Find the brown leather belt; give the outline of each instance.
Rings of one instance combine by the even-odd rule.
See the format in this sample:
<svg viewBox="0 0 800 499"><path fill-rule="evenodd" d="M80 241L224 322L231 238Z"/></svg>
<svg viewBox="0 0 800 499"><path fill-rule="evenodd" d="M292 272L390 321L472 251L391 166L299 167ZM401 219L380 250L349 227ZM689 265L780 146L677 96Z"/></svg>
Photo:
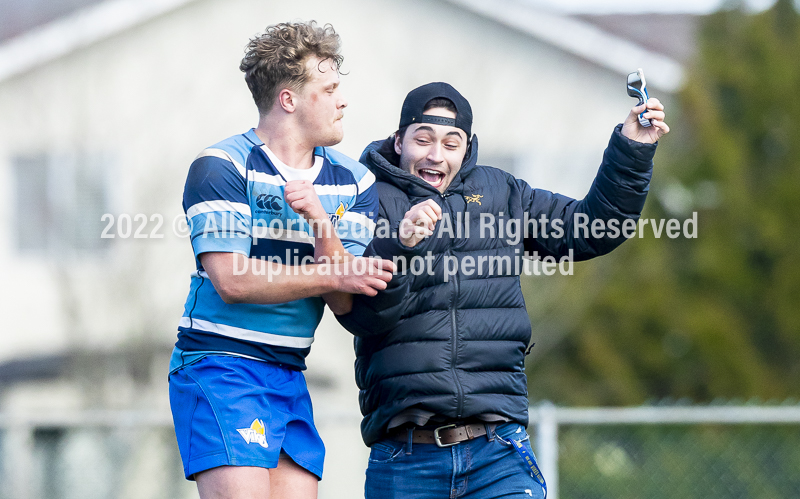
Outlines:
<svg viewBox="0 0 800 499"><path fill-rule="evenodd" d="M494 423L475 423L460 425L450 424L439 427L432 430L420 429L414 429L412 436L412 443L435 444L440 447L447 447L488 434L487 433L487 425L490 430L497 425ZM403 429L390 434L389 438L396 441L406 442L408 438L408 429Z"/></svg>

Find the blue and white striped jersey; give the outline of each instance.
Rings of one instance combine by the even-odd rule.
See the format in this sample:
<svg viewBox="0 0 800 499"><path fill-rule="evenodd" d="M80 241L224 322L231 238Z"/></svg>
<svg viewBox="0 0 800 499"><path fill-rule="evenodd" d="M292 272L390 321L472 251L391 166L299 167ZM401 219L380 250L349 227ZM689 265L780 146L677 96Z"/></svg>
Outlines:
<svg viewBox="0 0 800 499"><path fill-rule="evenodd" d="M329 148L315 148L315 166L310 170L293 170L280 163L252 130L230 138L202 151L191 165L184 191L183 205L190 228L197 270L191 275L191 286L180 324L172 370L203 354L214 353L239 355L277 363L293 369L305 369L305 361L323 312L324 301L317 297L270 305L224 303L197 258L203 252L232 252L259 259L296 266L306 256L313 258L314 237L307 222L284 202L284 186L291 173L314 175L313 184L323 206L328 213L346 250L359 257L373 236L378 210L378 200L374 176L365 166Z"/></svg>

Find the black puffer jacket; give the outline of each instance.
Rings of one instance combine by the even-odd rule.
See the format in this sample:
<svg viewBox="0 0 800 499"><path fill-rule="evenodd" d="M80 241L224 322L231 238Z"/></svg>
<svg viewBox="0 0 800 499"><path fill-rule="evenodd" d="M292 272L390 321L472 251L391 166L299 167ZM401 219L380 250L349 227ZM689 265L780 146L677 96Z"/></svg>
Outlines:
<svg viewBox="0 0 800 499"><path fill-rule="evenodd" d="M355 296L353 312L339 317L340 322L355 335L356 378L360 391L360 405L363 416L362 435L367 446L384 436L390 419L408 407L419 407L448 418L460 419L491 412L527 426L527 386L523 360L532 330L520 286L520 258L524 251L558 258L573 250L575 260L583 260L609 252L624 241L623 237L594 239L575 236L572 226L575 213L585 213L591 219L638 220L650 182L655 145L633 142L621 135L619 125L613 134L594 183L586 197L580 201L532 187L497 168L477 165L477 137L473 141L464 165L444 194L396 166L397 158L388 142L375 142L366 149L361 159L377 177L381 218L389 222L392 231L379 230L364 255L375 255L385 258L432 255L432 271L414 275L408 267L395 274L387 290L375 297ZM435 233L410 250L400 243L395 233L403 216L412 206L429 198L437 202L453 224L453 237L438 224ZM563 236L530 237L515 243L485 229L481 238L481 213L491 213L495 218L495 228L509 218L523 219L526 212L537 221L544 214L548 221L563 220ZM445 279L446 257L458 258L458 273ZM471 274L463 269L464 257L473 257L475 264ZM513 264L507 265L486 257L506 257ZM485 261L480 273L476 270L479 258Z"/></svg>

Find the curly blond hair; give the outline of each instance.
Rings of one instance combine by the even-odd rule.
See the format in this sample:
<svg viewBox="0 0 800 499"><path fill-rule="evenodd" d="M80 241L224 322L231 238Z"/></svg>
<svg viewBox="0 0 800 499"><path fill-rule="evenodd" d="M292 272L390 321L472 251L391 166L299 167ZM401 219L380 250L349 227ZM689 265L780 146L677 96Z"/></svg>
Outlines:
<svg viewBox="0 0 800 499"><path fill-rule="evenodd" d="M307 23L299 22L281 23L269 26L263 33L250 40L245 49L246 53L240 64L240 70L245 73L245 79L260 113L265 114L271 109L279 91L286 87L298 92L311 76L306 66L309 58L315 56L322 60L331 60L338 71L344 58L339 54L340 46L340 37L329 23L321 27L313 20Z"/></svg>

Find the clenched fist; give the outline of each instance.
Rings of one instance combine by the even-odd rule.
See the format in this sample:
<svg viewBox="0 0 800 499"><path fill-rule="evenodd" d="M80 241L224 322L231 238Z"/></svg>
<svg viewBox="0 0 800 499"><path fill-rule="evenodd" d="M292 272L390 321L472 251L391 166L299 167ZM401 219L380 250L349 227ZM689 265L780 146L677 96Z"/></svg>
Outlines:
<svg viewBox="0 0 800 499"><path fill-rule="evenodd" d="M321 222L330 219L322 206L321 202L314 189L313 183L307 180L295 180L286 182L284 190L284 198L293 211L302 216L312 227Z"/></svg>
<svg viewBox="0 0 800 499"><path fill-rule="evenodd" d="M440 206L433 199L429 199L412 207L405 215L399 227L399 238L402 244L410 248L415 246L424 239L432 235L436 224L442 217L442 211Z"/></svg>

